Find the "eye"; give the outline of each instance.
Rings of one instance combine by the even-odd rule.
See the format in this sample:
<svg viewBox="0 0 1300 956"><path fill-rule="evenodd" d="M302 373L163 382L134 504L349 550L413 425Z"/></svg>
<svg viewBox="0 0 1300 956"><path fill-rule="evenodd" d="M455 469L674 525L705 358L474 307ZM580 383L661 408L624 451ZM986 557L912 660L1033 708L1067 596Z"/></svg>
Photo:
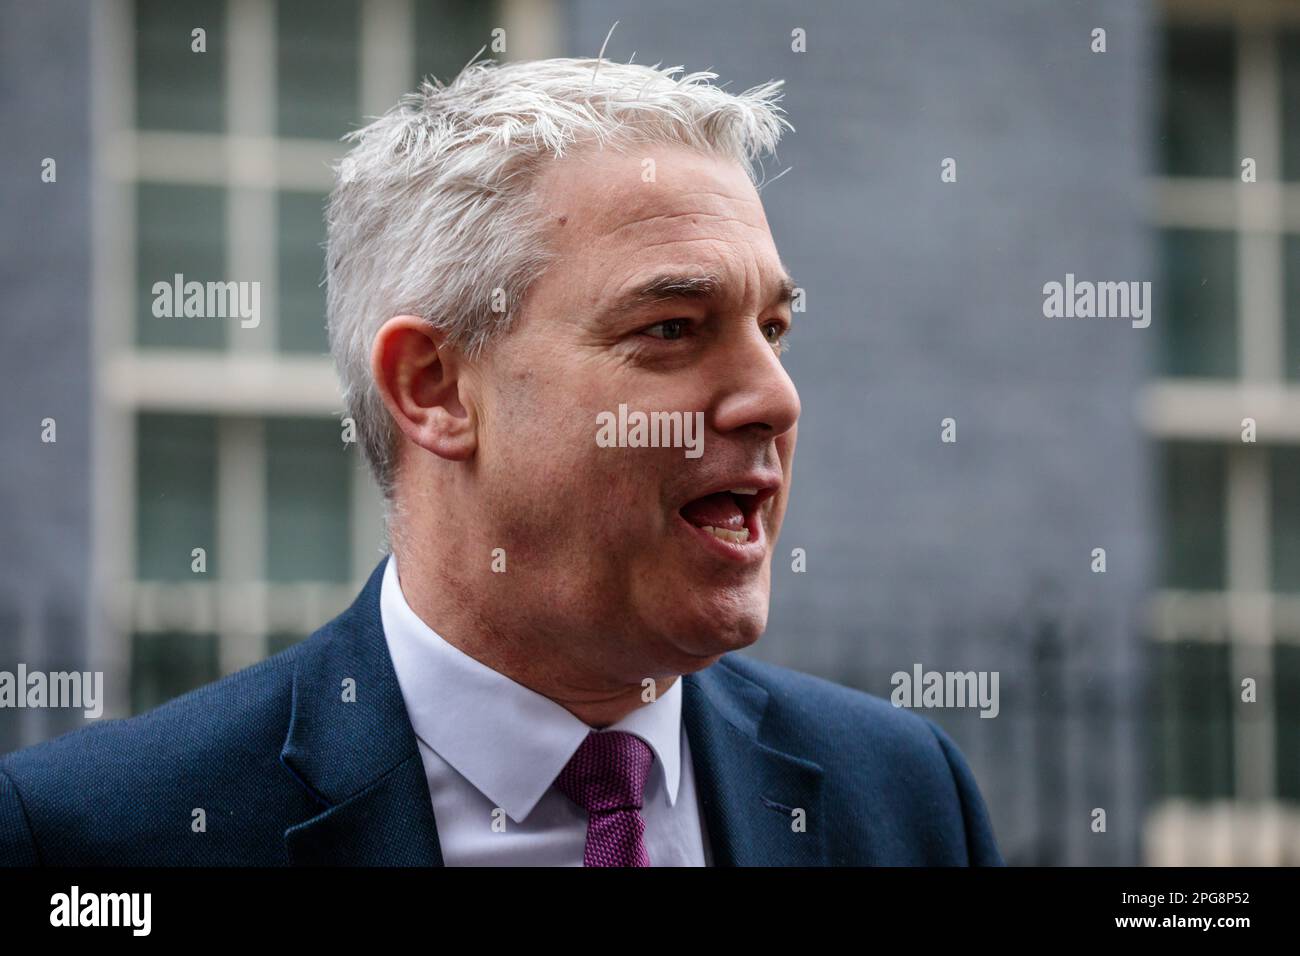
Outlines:
<svg viewBox="0 0 1300 956"><path fill-rule="evenodd" d="M767 342L774 347L779 354L789 348L785 338L789 330L782 321L770 321L761 327Z"/></svg>
<svg viewBox="0 0 1300 956"><path fill-rule="evenodd" d="M680 339L686 330L688 323L688 319L679 319L666 320L644 329L641 333L665 340L673 340Z"/></svg>

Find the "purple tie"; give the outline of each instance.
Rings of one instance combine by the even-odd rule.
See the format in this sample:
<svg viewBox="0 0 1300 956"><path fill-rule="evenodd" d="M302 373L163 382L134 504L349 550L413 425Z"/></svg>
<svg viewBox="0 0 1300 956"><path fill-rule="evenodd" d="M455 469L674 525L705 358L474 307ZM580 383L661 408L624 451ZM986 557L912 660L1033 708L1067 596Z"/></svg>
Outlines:
<svg viewBox="0 0 1300 956"><path fill-rule="evenodd" d="M621 731L592 731L586 738L556 779L555 786L589 815L584 857L585 867L651 866L643 840L645 824L640 814L644 789L654 757L652 749L636 735Z"/></svg>

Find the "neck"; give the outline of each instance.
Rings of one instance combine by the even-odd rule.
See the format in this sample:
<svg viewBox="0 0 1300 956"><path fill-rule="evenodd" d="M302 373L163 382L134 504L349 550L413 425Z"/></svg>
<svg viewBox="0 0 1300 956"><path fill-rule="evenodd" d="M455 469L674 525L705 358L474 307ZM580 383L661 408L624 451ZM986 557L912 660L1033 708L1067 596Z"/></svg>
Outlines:
<svg viewBox="0 0 1300 956"><path fill-rule="evenodd" d="M632 680L613 678L573 644L573 634L553 634L518 620L506 623L490 617L478 602L486 594L492 607L516 607L505 593L495 597L491 581L464 578L463 570L471 565L453 555L427 554L409 539L394 534L393 546L403 598L416 616L451 645L482 664L558 704L592 728L604 729L667 692L679 677L673 676ZM419 541L456 541L464 539L451 536L421 535ZM653 695L646 682L654 680Z"/></svg>

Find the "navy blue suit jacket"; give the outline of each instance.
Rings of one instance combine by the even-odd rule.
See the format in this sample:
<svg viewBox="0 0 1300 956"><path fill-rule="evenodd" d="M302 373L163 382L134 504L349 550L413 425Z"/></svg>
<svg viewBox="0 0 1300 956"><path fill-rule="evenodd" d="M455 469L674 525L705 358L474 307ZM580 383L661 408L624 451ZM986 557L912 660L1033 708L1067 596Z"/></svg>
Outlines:
<svg viewBox="0 0 1300 956"><path fill-rule="evenodd" d="M442 865L439 841L423 766L384 638L379 609L382 562L352 606L305 641L274 657L131 719L104 721L0 760L0 865ZM1002 863L981 796L969 768L948 736L928 719L870 695L733 653L683 680L683 713L714 862L718 865L997 865ZM206 813L206 832L193 832L194 810ZM355 702L344 702L343 682L355 680ZM805 830L792 826L796 807L805 811Z"/></svg>

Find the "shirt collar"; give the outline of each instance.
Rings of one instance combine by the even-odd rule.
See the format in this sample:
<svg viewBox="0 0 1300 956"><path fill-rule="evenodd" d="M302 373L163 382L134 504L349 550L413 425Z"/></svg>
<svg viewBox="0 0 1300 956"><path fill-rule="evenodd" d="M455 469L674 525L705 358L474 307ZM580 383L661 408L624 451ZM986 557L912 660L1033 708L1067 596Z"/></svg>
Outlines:
<svg viewBox="0 0 1300 956"><path fill-rule="evenodd" d="M446 641L412 611L402 593L395 556L389 557L382 582L380 600L382 624L402 695L416 735L516 823L526 818L592 729L562 706L481 663ZM680 677L652 706L641 706L605 730L622 730L636 735L651 747L663 772L669 805L675 805L680 777L682 681Z"/></svg>

